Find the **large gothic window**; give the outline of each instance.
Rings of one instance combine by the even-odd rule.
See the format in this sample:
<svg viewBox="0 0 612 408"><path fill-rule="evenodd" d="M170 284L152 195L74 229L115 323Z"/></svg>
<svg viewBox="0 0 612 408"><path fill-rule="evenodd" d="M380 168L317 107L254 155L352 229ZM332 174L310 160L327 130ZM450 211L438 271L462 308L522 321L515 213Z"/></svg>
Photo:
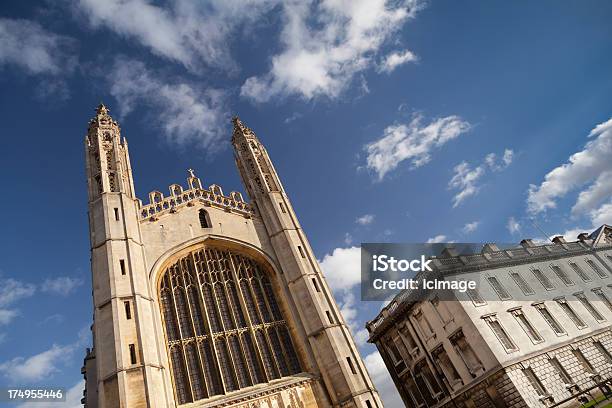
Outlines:
<svg viewBox="0 0 612 408"><path fill-rule="evenodd" d="M283 317L270 281L262 266L253 260L237 253L224 249L205 247L192 252L180 259L163 272L160 288L160 303L177 402L182 404L232 392L246 387L299 373L301 369L286 323Z"/></svg>

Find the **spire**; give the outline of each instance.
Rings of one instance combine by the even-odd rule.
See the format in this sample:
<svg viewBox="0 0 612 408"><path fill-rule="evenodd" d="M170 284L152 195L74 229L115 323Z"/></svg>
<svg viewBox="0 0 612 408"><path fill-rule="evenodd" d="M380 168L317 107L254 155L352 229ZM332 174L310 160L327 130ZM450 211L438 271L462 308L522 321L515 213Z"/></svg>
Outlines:
<svg viewBox="0 0 612 408"><path fill-rule="evenodd" d="M242 138L251 139L257 139L256 135L251 129L244 125L244 124L237 115L232 118L233 128L232 143L237 144Z"/></svg>
<svg viewBox="0 0 612 408"><path fill-rule="evenodd" d="M104 103L100 102L98 106L95 111L96 115L93 119L93 121L95 121L99 122L104 120L108 120L112 123L114 121L110 115L110 111Z"/></svg>
<svg viewBox="0 0 612 408"><path fill-rule="evenodd" d="M108 108L107 108L103 102L100 102L100 103L96 109L96 114L99 115L107 115L109 112Z"/></svg>
<svg viewBox="0 0 612 408"><path fill-rule="evenodd" d="M110 115L110 111L104 103L100 101L100 103L95 110L96 113L94 117L91 119L89 124L90 128L94 127L98 128L103 127L107 127L103 125L117 126L115 127L119 130L118 124Z"/></svg>

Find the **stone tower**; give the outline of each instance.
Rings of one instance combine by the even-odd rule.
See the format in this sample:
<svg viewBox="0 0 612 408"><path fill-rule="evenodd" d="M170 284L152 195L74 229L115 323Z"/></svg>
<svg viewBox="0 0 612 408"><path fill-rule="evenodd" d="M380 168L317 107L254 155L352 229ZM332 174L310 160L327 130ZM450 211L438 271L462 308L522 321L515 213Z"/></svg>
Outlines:
<svg viewBox="0 0 612 408"><path fill-rule="evenodd" d="M107 108L102 104L96 109L96 116L90 121L85 143L88 185L90 238L94 311L94 337L97 386L91 393L97 395L98 407L164 407L163 399L155 395L163 390L163 371L155 338L150 335L154 332L154 316L153 309L157 307L151 295L148 283L145 257L139 225L139 202L135 196L127 143L120 135L120 127L110 116ZM130 319L125 318L129 309Z"/></svg>
<svg viewBox="0 0 612 408"><path fill-rule="evenodd" d="M264 408L333 407L383 407L380 400L278 176L265 149L254 133L235 117L232 140L237 166L251 201L246 203L239 192L224 194L220 186L213 184L206 188L191 169L185 187L171 184L168 196L153 190L146 205L136 198L126 140L120 138L120 128L102 104L91 121L85 143L89 192L89 212L94 310L93 349L88 350L83 370L86 380L85 407L258 407Z"/></svg>

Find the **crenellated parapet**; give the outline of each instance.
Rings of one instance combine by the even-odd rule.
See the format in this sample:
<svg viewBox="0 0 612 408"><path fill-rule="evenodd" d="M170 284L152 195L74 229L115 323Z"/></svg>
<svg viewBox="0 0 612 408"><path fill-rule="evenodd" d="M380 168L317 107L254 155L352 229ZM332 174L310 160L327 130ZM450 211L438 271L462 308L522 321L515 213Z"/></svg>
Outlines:
<svg viewBox="0 0 612 408"><path fill-rule="evenodd" d="M180 184L173 184L169 186L169 196L165 196L161 191L153 191L149 193L149 203L143 205L141 200L139 212L141 221L148 220L154 221L161 215L175 212L185 206L192 206L195 201L199 201L208 206L220 208L228 212L233 212L250 218L253 214L252 206L249 203L245 202L240 192L232 191L229 195L225 195L221 187L215 184L210 185L207 189L203 188L200 179L194 175L193 170L189 169L188 188L184 189Z"/></svg>

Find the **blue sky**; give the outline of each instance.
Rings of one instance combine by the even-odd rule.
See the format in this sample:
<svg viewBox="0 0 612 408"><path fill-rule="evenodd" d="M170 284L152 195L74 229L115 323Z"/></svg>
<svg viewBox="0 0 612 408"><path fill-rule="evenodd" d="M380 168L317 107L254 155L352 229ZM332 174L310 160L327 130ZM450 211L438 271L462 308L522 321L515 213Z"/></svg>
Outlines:
<svg viewBox="0 0 612 408"><path fill-rule="evenodd" d="M362 343L364 322L374 317L381 305L358 300L356 268L359 242L488 241L517 242L524 237L543 239L558 232L574 239L577 232L612 220L612 75L612 3L604 1L529 2L355 1L293 2L265 1L214 1L203 5L185 0L151 2L146 0L26 2L8 0L0 6L0 112L2 123L1 167L3 230L0 241L0 384L56 384L72 389L71 399L79 401L80 367L92 313L91 309L83 139L95 105L104 100L128 137L138 197L186 179L186 168L194 168L205 184L217 183L229 191L242 188L229 147L232 114L238 114L264 141L349 323L358 335L363 355L389 406L397 406L397 397L373 348Z"/></svg>

